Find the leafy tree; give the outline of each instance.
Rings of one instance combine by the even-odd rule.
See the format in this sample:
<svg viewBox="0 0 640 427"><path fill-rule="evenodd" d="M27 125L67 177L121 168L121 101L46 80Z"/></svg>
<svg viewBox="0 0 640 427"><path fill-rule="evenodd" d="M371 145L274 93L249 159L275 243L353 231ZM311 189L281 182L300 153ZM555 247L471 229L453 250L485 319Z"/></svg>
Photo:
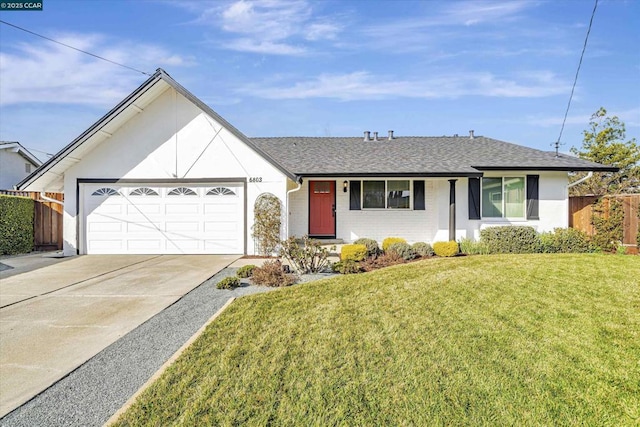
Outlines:
<svg viewBox="0 0 640 427"><path fill-rule="evenodd" d="M592 115L589 125L589 129L583 131L584 139L581 149L571 147L571 152L580 158L620 168L619 172L596 172L593 177L571 188L571 195L598 195L640 192L640 147L633 138L625 142L626 134L625 125L617 116L609 117L605 108L601 107L597 112ZM573 176L573 182L585 176L585 173L580 173Z"/></svg>

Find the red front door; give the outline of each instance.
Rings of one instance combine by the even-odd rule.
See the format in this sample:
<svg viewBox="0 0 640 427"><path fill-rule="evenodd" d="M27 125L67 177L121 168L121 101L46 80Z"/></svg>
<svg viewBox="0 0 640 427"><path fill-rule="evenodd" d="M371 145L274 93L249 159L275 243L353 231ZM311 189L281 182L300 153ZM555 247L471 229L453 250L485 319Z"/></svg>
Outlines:
<svg viewBox="0 0 640 427"><path fill-rule="evenodd" d="M309 199L309 235L314 236L318 236L335 237L335 181L309 181L310 188Z"/></svg>

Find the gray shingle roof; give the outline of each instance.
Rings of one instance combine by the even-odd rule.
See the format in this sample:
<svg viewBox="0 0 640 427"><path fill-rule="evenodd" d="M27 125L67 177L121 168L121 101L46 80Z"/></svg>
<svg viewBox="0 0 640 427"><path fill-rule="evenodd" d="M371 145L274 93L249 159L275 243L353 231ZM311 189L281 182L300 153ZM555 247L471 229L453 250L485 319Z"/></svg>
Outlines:
<svg viewBox="0 0 640 427"><path fill-rule="evenodd" d="M573 171L613 171L617 169L584 160L565 154L556 157L554 152L546 152L481 136L471 137L406 137L398 136L391 140L366 141L361 137L298 137L248 138L261 150L267 153L284 168L298 176L370 176L374 175L443 176L476 176L487 170L550 170Z"/></svg>

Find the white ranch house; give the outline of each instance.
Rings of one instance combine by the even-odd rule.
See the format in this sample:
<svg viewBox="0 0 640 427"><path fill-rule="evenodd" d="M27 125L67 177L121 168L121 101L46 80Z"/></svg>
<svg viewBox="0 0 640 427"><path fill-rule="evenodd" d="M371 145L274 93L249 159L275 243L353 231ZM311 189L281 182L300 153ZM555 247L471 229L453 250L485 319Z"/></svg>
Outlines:
<svg viewBox="0 0 640 427"><path fill-rule="evenodd" d="M274 194L283 205L282 237L307 235L350 242L363 236L380 240L390 236L404 237L408 242L477 238L483 227L508 224L531 225L540 232L568 226L568 171L605 171L613 169L565 155L560 156L480 136L426 137L374 136L339 138L248 138L160 69L123 101L19 184L20 190L64 192L64 254L255 254L255 243L251 235L254 203L264 193Z"/></svg>

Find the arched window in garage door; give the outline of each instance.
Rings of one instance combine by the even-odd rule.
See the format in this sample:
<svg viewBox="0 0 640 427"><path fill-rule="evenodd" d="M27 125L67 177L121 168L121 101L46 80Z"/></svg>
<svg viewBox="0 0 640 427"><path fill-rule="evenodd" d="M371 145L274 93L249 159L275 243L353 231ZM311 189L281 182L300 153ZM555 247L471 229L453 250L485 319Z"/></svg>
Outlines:
<svg viewBox="0 0 640 427"><path fill-rule="evenodd" d="M211 196L231 196L236 195L236 193L230 189L225 187L214 187L206 193L206 195Z"/></svg>
<svg viewBox="0 0 640 427"><path fill-rule="evenodd" d="M185 187L178 187L173 189L168 192L168 196L196 196L197 194L195 191L189 188Z"/></svg>
<svg viewBox="0 0 640 427"><path fill-rule="evenodd" d="M98 189L91 194L93 196L119 196L120 194L118 191L112 188L107 187L103 187Z"/></svg>

